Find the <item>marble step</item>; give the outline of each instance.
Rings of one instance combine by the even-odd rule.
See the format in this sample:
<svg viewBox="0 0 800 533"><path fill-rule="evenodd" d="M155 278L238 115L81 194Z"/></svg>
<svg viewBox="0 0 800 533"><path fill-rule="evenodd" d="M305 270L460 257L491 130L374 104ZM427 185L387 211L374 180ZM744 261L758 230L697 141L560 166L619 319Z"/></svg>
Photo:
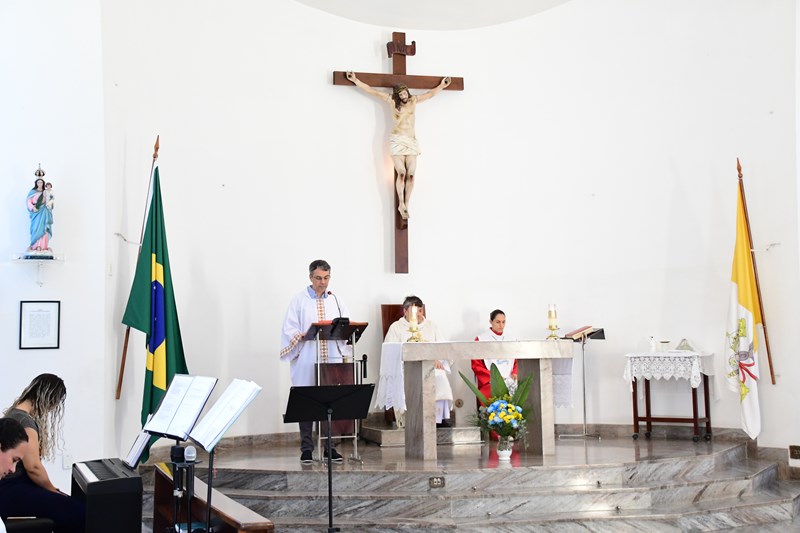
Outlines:
<svg viewBox="0 0 800 533"><path fill-rule="evenodd" d="M494 514L480 517L430 518L385 518L365 517L353 518L334 516L334 525L350 531L369 531L379 533L407 532L423 530L434 533L454 531L500 531L508 533L537 531L542 532L593 532L597 533L655 531L661 532L710 531L743 527L748 531L794 531L796 511L800 494L800 484L793 482L776 482L772 487L741 498L730 498L700 503L684 507L667 507L646 509L606 510L552 513L545 515L498 516ZM274 522L277 530L295 532L318 531L328 523L326 510L319 518L275 517Z"/></svg>
<svg viewBox="0 0 800 533"><path fill-rule="evenodd" d="M403 447L405 444L405 430L386 426L370 425L366 423L360 428L360 434L363 439L377 444L382 447ZM482 441L479 427L455 427L451 428L437 428L437 446L448 446L466 444L481 444Z"/></svg>
<svg viewBox="0 0 800 533"><path fill-rule="evenodd" d="M663 507L688 506L702 502L750 495L774 483L777 477L777 465L765 462L728 469L724 472L715 472L713 476L696 476L692 479L674 480L670 483L646 483L635 486L611 485L592 486L538 487L508 483L502 488L486 491L474 487L468 490L447 492L437 489L428 489L417 493L375 492L363 489L347 493L334 484L334 514L343 517L362 517L366 516L426 518L479 517L491 513L495 516L521 516L567 512L578 512L584 509L612 511ZM287 491L281 492L238 489L227 489L223 491L231 498L265 516L312 516L327 512L327 484L324 491Z"/></svg>
<svg viewBox="0 0 800 533"><path fill-rule="evenodd" d="M457 492L475 489L486 492L510 486L541 487L606 486L634 486L702 476L735 465L747 464L745 446L732 446L708 455L662 459L605 465L561 466L540 466L462 470L450 472L442 470L400 471L383 470L377 471L352 470L358 465L334 465L334 487L337 492L353 492L372 493L389 492L397 494L427 492L430 488L431 477L442 477L445 481L444 492ZM319 464L305 471L273 471L237 469L218 469L214 481L214 487L221 490L229 488L270 491L327 491L327 470ZM204 469L198 469L198 476L205 480L208 472Z"/></svg>

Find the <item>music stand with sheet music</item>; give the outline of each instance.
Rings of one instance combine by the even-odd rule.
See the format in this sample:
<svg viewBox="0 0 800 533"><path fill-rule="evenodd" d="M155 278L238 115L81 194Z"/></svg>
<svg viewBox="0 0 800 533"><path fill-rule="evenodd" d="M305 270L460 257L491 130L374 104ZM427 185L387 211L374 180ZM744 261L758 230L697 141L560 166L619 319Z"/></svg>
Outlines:
<svg viewBox="0 0 800 533"><path fill-rule="evenodd" d="M176 440L172 450L179 449L182 458L183 450L179 443L187 440L217 383L217 378L184 374L175 374L172 379L156 410L143 428L143 432L157 438L162 437ZM187 462L174 457L171 450L171 462L173 466L173 530L180 519L179 515L180 501L187 490L189 494L187 508L188 522L191 522L191 507L194 473L194 462Z"/></svg>
<svg viewBox="0 0 800 533"><path fill-rule="evenodd" d="M598 440L601 438L599 434L588 434L587 429L586 402L586 382L585 347L587 339L605 340L604 328L593 328L593 330L582 335L576 339L572 338L573 342L581 342L582 360L581 359L582 368L582 392L583 414L583 434L567 434L559 435L559 439L564 438L597 438Z"/></svg>
<svg viewBox="0 0 800 533"><path fill-rule="evenodd" d="M260 392L262 388L252 381L238 379L234 379L213 406L204 417L192 430L189 435L190 439L202 447L208 454L209 459L205 521L205 529L202 533L212 533L211 502L213 492L214 460L216 446L225 433L239 417L244 410ZM192 517L190 513L187 524L191 524Z"/></svg>
<svg viewBox="0 0 800 533"><path fill-rule="evenodd" d="M189 439L201 446L209 455L207 494L205 520L205 532L211 532L211 498L212 494L214 451L218 442L243 411L261 390L260 386L250 381L235 378L198 424L198 419L206 404L218 380L214 378L179 374L174 377L153 417L145 425L143 431L155 436L175 439L176 445ZM172 530L181 522L178 513L178 502L184 495L184 490L179 491L176 485L174 493ZM193 488L195 460L179 463L173 459L173 465L183 467L190 464L192 468L189 479ZM187 506L187 525L192 523L191 501L193 497L189 494ZM173 472L173 481L177 480L177 472Z"/></svg>
<svg viewBox="0 0 800 533"><path fill-rule="evenodd" d="M333 527L332 490L331 421L343 419L348 420L359 420L367 417L374 390L374 384L359 384L355 385L299 386L291 387L283 423L304 422L316 422L327 420L328 496L328 506L329 522L328 533L332 533L340 530Z"/></svg>

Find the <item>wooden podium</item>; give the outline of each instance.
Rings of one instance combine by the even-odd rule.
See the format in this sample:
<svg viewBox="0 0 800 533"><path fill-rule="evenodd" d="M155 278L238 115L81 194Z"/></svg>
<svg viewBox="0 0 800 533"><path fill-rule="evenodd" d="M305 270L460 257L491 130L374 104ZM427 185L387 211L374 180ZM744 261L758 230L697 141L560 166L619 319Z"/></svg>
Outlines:
<svg viewBox="0 0 800 533"><path fill-rule="evenodd" d="M213 529L217 533L274 532L274 524L269 520L213 489L213 502L211 508L211 515L219 525ZM154 470L153 532L167 531L175 521L173 519L173 477L168 465L164 463L157 463ZM191 521L204 522L206 509L206 493L207 487L200 479L194 478L194 494L191 507L193 516ZM182 509L189 509L185 493ZM185 523L187 518L183 512L179 521Z"/></svg>
<svg viewBox="0 0 800 533"><path fill-rule="evenodd" d="M335 319L312 323L304 337L305 341L315 341L317 358L316 369L317 385L348 385L361 384L366 364L366 354L361 360L355 361L355 346L368 325L368 322L352 322L346 318L335 318ZM360 460L357 449L359 426L359 420L337 420L331 423L331 438L346 439L353 438L353 459ZM344 342L352 347L353 355L342 354L342 362L330 362L321 360L321 345L322 341L333 341ZM318 422L317 445L318 459L322 460L323 446L322 447L323 434L327 434L327 422Z"/></svg>

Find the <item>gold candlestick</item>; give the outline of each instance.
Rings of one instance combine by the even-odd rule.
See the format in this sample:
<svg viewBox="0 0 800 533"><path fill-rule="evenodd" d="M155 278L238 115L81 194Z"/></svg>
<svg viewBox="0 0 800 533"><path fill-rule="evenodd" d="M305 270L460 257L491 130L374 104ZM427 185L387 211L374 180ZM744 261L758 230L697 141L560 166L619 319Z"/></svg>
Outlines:
<svg viewBox="0 0 800 533"><path fill-rule="evenodd" d="M412 322L408 331L412 334L406 342L423 342L422 336L420 332L416 322Z"/></svg>
<svg viewBox="0 0 800 533"><path fill-rule="evenodd" d="M559 339L555 332L559 329L557 325L557 317L556 308L555 304L550 304L548 308L548 329L550 330L550 334L547 338L547 340L552 340Z"/></svg>

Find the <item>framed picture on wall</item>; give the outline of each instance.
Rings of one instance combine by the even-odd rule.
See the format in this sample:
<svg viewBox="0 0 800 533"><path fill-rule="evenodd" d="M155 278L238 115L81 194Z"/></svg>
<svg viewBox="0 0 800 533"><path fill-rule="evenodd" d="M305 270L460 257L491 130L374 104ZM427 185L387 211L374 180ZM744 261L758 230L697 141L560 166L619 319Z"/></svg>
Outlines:
<svg viewBox="0 0 800 533"><path fill-rule="evenodd" d="M20 301L20 320L19 349L58 349L60 345L60 301Z"/></svg>

